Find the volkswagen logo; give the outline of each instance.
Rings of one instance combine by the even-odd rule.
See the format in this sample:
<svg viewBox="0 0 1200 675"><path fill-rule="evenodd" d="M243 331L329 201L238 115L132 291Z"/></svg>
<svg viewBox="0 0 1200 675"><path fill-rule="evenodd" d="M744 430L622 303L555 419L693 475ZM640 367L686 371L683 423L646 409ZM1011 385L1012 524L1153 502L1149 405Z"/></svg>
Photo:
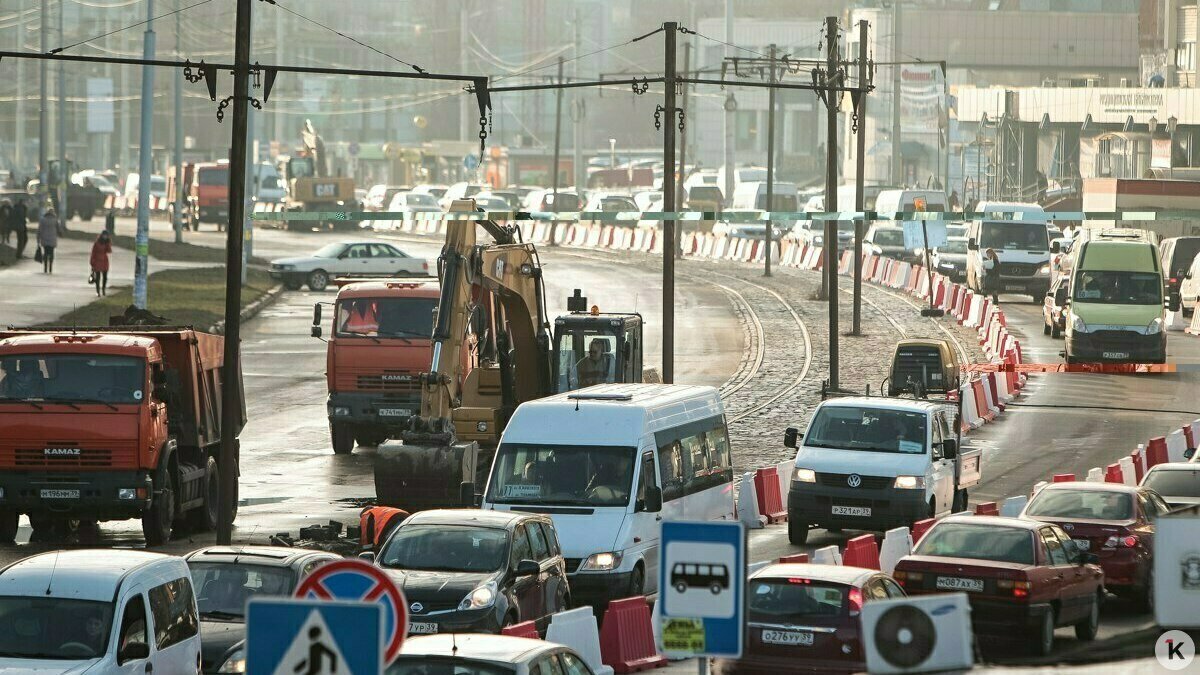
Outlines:
<svg viewBox="0 0 1200 675"><path fill-rule="evenodd" d="M422 612L424 608L422 603L418 602L413 602L410 606L410 612L418 614Z"/></svg>
<svg viewBox="0 0 1200 675"><path fill-rule="evenodd" d="M856 488L860 487L862 483L862 478L857 474L850 474L847 478L847 484L849 487Z"/></svg>

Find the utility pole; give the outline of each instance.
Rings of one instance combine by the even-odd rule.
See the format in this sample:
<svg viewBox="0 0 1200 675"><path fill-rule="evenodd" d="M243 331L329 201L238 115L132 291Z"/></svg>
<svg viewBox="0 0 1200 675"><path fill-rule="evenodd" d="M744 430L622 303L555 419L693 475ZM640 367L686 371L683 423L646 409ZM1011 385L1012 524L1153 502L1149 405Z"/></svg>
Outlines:
<svg viewBox="0 0 1200 675"><path fill-rule="evenodd" d="M586 113L583 100L582 93L576 93L572 103L573 140L572 157L572 181L577 192L586 185L586 174L583 167L583 120ZM580 3L576 2L574 6L574 32L575 58L572 62L572 71L573 77L578 78L579 60L579 47L582 43L582 36L580 12Z"/></svg>
<svg viewBox="0 0 1200 675"><path fill-rule="evenodd" d="M25 96L24 65L23 60L17 60L16 69L16 88L17 92L16 105L14 159L18 176L24 168L25 119L25 111L24 100ZM17 38L16 45L18 50L24 50L25 44L25 0L19 0L17 7Z"/></svg>
<svg viewBox="0 0 1200 675"><path fill-rule="evenodd" d="M551 169L553 202L557 208L560 181L559 176L559 169L561 145L562 110L563 89L561 88L564 82L563 75L564 60L560 55L557 65L557 78L559 86L555 93L555 106L556 104L553 160ZM552 220L550 232L550 246L554 246L557 226L557 220Z"/></svg>
<svg viewBox="0 0 1200 675"><path fill-rule="evenodd" d="M851 100L857 104L856 159L855 210L863 213L865 202L865 139L867 123L867 95L863 94ZM861 335L861 313L863 262L863 242L866 225L865 218L859 218L855 224L852 328L850 335ZM868 22L862 19L859 23L858 81L860 86L867 81L868 73L867 59L868 55Z"/></svg>
<svg viewBox="0 0 1200 675"><path fill-rule="evenodd" d="M70 213L67 202L67 182L70 178L67 164L65 107L66 92L64 63L60 61L57 68L57 130L60 167L58 173L58 184L53 188L57 191L59 204L58 215L61 223L66 224ZM65 2L60 1L58 15L58 43L63 45Z"/></svg>
<svg viewBox="0 0 1200 675"><path fill-rule="evenodd" d="M730 92L725 108L724 123L724 141L723 156L724 175L723 196L726 203L731 201L735 183L736 127L735 119L736 109L727 102L733 100ZM724 37L726 44L724 51L725 59L733 56L732 47L728 45L734 44L734 0L725 0L724 27L725 32Z"/></svg>
<svg viewBox="0 0 1200 675"><path fill-rule="evenodd" d="M837 82L838 65L838 17L827 17L825 36L827 51L825 79L825 92L827 108L826 179L825 210L829 212L837 211L837 113L841 92L833 89L834 85L845 84ZM827 295L829 318L828 336L829 348L829 387L835 390L839 388L838 282L837 277L838 256L837 221L826 220L824 229L825 267L828 290Z"/></svg>
<svg viewBox="0 0 1200 675"><path fill-rule="evenodd" d="M42 61L40 65L40 104L39 127L39 178L38 211L39 217L43 211L45 201L48 195L48 169L47 165L48 153L48 102L47 97L48 61ZM49 13L48 0L41 0L41 8L39 16L39 23L41 42L41 50L43 54L49 52L48 25Z"/></svg>
<svg viewBox="0 0 1200 675"><path fill-rule="evenodd" d="M142 77L139 158L139 183L136 209L137 219L133 300L135 306L140 309L147 309L147 289L150 205L153 167L152 162L154 67L143 64ZM153 30L153 12L154 0L147 0L147 26L144 36L144 59L151 60L155 58L155 34Z"/></svg>
<svg viewBox="0 0 1200 675"><path fill-rule="evenodd" d="M252 0L237 0L236 8L232 144L230 157L229 220L227 229L226 260L225 334L222 378L226 384L222 389L222 407L226 421L221 425L220 468L220 490L217 544L227 545L231 543L239 474L238 419L243 409L241 397L240 337L241 286L239 274L242 253L245 198L247 143Z"/></svg>
<svg viewBox="0 0 1200 675"><path fill-rule="evenodd" d="M676 37L678 33L678 22L665 22L664 27L665 36L663 126L663 152L664 160L663 209L669 213L676 211L676 155L675 141L677 72L676 67ZM663 383L672 384L674 380L674 270L676 241L676 222L673 217L663 221L663 308L663 340L662 347L663 369Z"/></svg>
<svg viewBox="0 0 1200 675"><path fill-rule="evenodd" d="M768 89L768 119L767 142L767 175L766 198L768 214L773 212L775 204L774 198L775 128L776 100L776 90L773 86ZM768 216L765 229L766 237L766 250L764 260L764 276L771 277L771 250L773 238L773 220ZM776 84L776 44L771 44L768 51L769 65L769 81L771 85Z"/></svg>
<svg viewBox="0 0 1200 675"><path fill-rule="evenodd" d="M686 122L679 134L678 144L679 150L679 178L677 182L676 205L683 209L686 201L686 193L685 186L687 170L686 166L688 135ZM690 60L692 45L689 41L683 45L684 50L683 63L683 73L684 77L690 76ZM682 82L682 91L680 109L686 118L689 112L688 101L688 92L690 85ZM677 254L681 255L681 242L677 242Z"/></svg>
<svg viewBox="0 0 1200 675"><path fill-rule="evenodd" d="M903 187L903 168L901 142L901 71L902 67L899 63L901 56L900 49L901 27L901 12L900 8L901 0L892 0L893 5L892 58L896 63L892 68L893 79L892 86L893 90L892 105L892 151L891 184L896 187Z"/></svg>
<svg viewBox="0 0 1200 675"><path fill-rule="evenodd" d="M174 242L178 244L183 242L183 164L182 155L183 147L182 96L183 78L176 76L174 80L174 141L173 162L175 169L175 189L173 211ZM175 46L176 58L182 58L180 47L181 35L181 13L177 12L175 24Z"/></svg>

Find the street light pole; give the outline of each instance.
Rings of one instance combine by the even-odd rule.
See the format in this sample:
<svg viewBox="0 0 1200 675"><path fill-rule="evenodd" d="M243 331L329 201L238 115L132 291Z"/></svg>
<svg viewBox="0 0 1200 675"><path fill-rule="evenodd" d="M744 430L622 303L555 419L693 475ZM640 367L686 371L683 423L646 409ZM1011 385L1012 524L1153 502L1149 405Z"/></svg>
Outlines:
<svg viewBox="0 0 1200 675"><path fill-rule="evenodd" d="M39 127L39 190L38 213L40 218L48 193L48 178L49 174L47 165L48 157L48 101L47 97L48 61L42 61L40 65L40 104ZM48 0L41 0L41 8L39 17L41 44L41 52L46 54L49 50L48 23L49 15Z"/></svg>
<svg viewBox="0 0 1200 675"><path fill-rule="evenodd" d="M864 93L857 98L856 168L855 199L855 210L862 213L865 209L865 140L867 125L867 102L868 96ZM855 224L853 293L852 335L861 335L861 311L863 264L863 245L866 223L865 219L858 219ZM868 75L867 63L868 49L868 22L862 19L859 23L859 86L866 82Z"/></svg>
<svg viewBox="0 0 1200 675"><path fill-rule="evenodd" d="M60 60L57 69L57 129L60 167L58 174L58 183L54 188L58 192L59 214L59 220L65 225L68 220L69 210L67 200L67 183L69 176L66 148L66 128L65 111L66 107L65 64ZM58 43L63 45L65 2L60 2L58 14Z"/></svg>
<svg viewBox="0 0 1200 675"><path fill-rule="evenodd" d="M137 219L133 300L135 306L140 309L147 309L149 222L153 167L152 163L154 68L143 64L142 72L141 110L139 150L139 183L136 209ZM144 59L151 60L155 58L155 34L153 30L153 10L154 0L147 0L147 26L144 36Z"/></svg>
<svg viewBox="0 0 1200 675"><path fill-rule="evenodd" d="M773 222L769 215L774 209L775 204L774 198L775 132L776 97L776 90L773 86L768 89L768 106L766 203L768 214L765 230L765 240L766 244L764 260L764 277L772 277L771 266L771 251L773 236ZM769 47L769 81L771 85L776 84L776 45L772 43Z"/></svg>
<svg viewBox="0 0 1200 675"><path fill-rule="evenodd" d="M183 170L182 152L183 148L182 95L183 79L179 77L174 77L174 142L173 163L175 167L175 187L173 217L174 240L177 244L183 241ZM180 21L180 13L176 13L175 40L176 59L181 57L180 42L181 38Z"/></svg>
<svg viewBox="0 0 1200 675"><path fill-rule="evenodd" d="M892 161L891 182L893 186L903 187L903 168L901 144L901 71L902 67L899 62L901 58L900 48L901 30L901 13L900 8L901 0L893 0L892 61L897 62L893 65L892 128Z"/></svg>
<svg viewBox="0 0 1200 675"><path fill-rule="evenodd" d="M663 25L665 36L663 127L663 153L664 161L663 184L663 209L670 214L676 210L676 184L677 180L675 139L676 119L676 36L678 32L678 22L667 22ZM674 273L676 242L676 221L671 217L663 222L662 258L663 262L663 342L662 347L663 369L663 382L670 385L674 380Z"/></svg>
<svg viewBox="0 0 1200 675"><path fill-rule="evenodd" d="M837 194L837 106L841 93L833 89L838 68L838 17L827 17L825 38L827 47L826 72L827 135L826 144L827 158L825 208L829 213L838 211ZM838 274L838 256L837 221L826 219L824 228L825 268L825 277L827 281L829 373L829 387L834 390L839 389Z"/></svg>

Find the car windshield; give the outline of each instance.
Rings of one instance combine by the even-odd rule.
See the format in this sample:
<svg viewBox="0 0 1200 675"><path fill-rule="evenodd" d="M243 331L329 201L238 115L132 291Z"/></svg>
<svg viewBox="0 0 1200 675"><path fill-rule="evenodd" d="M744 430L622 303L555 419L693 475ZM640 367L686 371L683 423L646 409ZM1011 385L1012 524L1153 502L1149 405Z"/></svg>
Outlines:
<svg viewBox="0 0 1200 675"><path fill-rule="evenodd" d="M438 298L407 297L403 298L350 298L339 301L337 311L337 337L367 336L416 338L430 339L432 331L433 313L437 305Z"/></svg>
<svg viewBox="0 0 1200 675"><path fill-rule="evenodd" d="M946 244L937 248L940 253L959 254L965 254L967 251L967 243L965 239L948 239Z"/></svg>
<svg viewBox="0 0 1200 675"><path fill-rule="evenodd" d="M888 229L884 230L877 230L874 235L873 239L873 243L880 246L903 246L904 242L903 231L898 229Z"/></svg>
<svg viewBox="0 0 1200 675"><path fill-rule="evenodd" d="M406 204L410 206L422 206L437 207L439 206L437 201L432 195L420 193L410 192L405 195Z"/></svg>
<svg viewBox="0 0 1200 675"><path fill-rule="evenodd" d="M1200 466L1194 466L1184 470L1159 470L1151 471L1144 480L1143 486L1153 489L1160 495L1167 497L1200 497Z"/></svg>
<svg viewBox="0 0 1200 675"><path fill-rule="evenodd" d="M210 168L208 169L202 169L198 171L198 184L205 186L227 186L229 182L228 168Z"/></svg>
<svg viewBox="0 0 1200 675"><path fill-rule="evenodd" d="M629 503L634 465L635 449L631 447L565 445L532 445L507 443L501 445L493 468L487 500L494 503L559 505L592 507L624 506Z"/></svg>
<svg viewBox="0 0 1200 675"><path fill-rule="evenodd" d="M260 189L279 189L281 186L278 177L274 175L266 175L261 178L260 183Z"/></svg>
<svg viewBox="0 0 1200 675"><path fill-rule="evenodd" d="M505 529L439 524L415 524L401 526L388 541L378 557L379 564L384 568L456 572L493 572L500 569L508 559L508 533Z"/></svg>
<svg viewBox="0 0 1200 675"><path fill-rule="evenodd" d="M926 417L925 413L854 406L828 405L820 408L814 417L804 441L804 446L853 450L902 453L907 454L924 454L926 444Z"/></svg>
<svg viewBox="0 0 1200 675"><path fill-rule="evenodd" d="M914 551L914 555L944 557L955 557L1032 565L1034 561L1033 539L1031 531L1021 528L1008 527L980 524L956 523L943 523L934 527L922 537Z"/></svg>
<svg viewBox="0 0 1200 675"><path fill-rule="evenodd" d="M1043 489L1033 498L1025 512L1028 516L1047 518L1073 518L1124 521L1133 519L1133 502L1130 494L1108 490L1063 490Z"/></svg>
<svg viewBox="0 0 1200 675"><path fill-rule="evenodd" d="M474 661L461 657L413 655L401 654L386 668L385 675L510 675L516 672L515 668L506 667L490 661ZM556 668L548 672L562 672Z"/></svg>
<svg viewBox="0 0 1200 675"><path fill-rule="evenodd" d="M1078 273L1073 299L1083 302L1091 302L1109 304L1144 305L1156 305L1161 303L1162 281L1158 274L1151 273L1120 271L1085 270Z"/></svg>
<svg viewBox="0 0 1200 675"><path fill-rule="evenodd" d="M580 199L577 194L560 192L556 197L553 193L547 193L544 198L547 209L553 211L575 211L580 209Z"/></svg>
<svg viewBox="0 0 1200 675"><path fill-rule="evenodd" d="M321 258L336 258L344 251L347 246L345 243L332 243L322 247L312 254L312 257Z"/></svg>
<svg viewBox="0 0 1200 675"><path fill-rule="evenodd" d="M793 194L773 194L772 199L773 205L769 210L780 212L794 212L799 211L797 197ZM768 210L765 188L758 194L755 208L764 210Z"/></svg>
<svg viewBox="0 0 1200 675"><path fill-rule="evenodd" d="M768 623L791 622L801 623L818 617L841 617L846 611L844 600L848 590L846 586L805 578L753 579L749 581L748 608L750 621Z"/></svg>
<svg viewBox="0 0 1200 675"><path fill-rule="evenodd" d="M10 658L76 660L97 658L106 652L113 613L113 603L39 596L0 596L0 659Z"/></svg>
<svg viewBox="0 0 1200 675"><path fill-rule="evenodd" d="M88 354L29 354L0 357L0 399L78 402L96 402L112 404L131 404L140 402L144 396L146 361L138 357Z"/></svg>
<svg viewBox="0 0 1200 675"><path fill-rule="evenodd" d="M1030 222L1002 221L1000 222L986 222L982 224L979 245L983 249L1001 249L1031 251L1048 251L1049 235L1044 222Z"/></svg>
<svg viewBox="0 0 1200 675"><path fill-rule="evenodd" d="M197 603L200 616L224 616L229 618L245 616L247 602L252 598L286 596L291 594L296 584L295 574L290 568L236 563L189 563L194 588L198 590Z"/></svg>

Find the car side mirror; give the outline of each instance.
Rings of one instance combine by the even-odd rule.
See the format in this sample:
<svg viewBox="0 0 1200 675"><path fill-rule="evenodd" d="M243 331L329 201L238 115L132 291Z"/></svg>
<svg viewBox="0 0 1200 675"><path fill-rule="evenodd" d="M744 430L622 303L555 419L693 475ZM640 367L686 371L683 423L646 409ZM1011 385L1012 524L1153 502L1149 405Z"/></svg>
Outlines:
<svg viewBox="0 0 1200 675"><path fill-rule="evenodd" d="M358 558L369 563L374 564L376 557L376 553L372 551L365 551L358 554Z"/></svg>
<svg viewBox="0 0 1200 675"><path fill-rule="evenodd" d="M1050 253L1059 253L1061 250L1061 246L1060 242L1055 241L1050 244Z"/></svg>
<svg viewBox="0 0 1200 675"><path fill-rule="evenodd" d="M967 248L970 250L979 250L979 246L975 238L969 238L968 241Z"/></svg>
<svg viewBox="0 0 1200 675"><path fill-rule="evenodd" d="M942 453L944 458L949 459L953 459L957 456L958 448L957 440L953 439L945 439L942 443Z"/></svg>
<svg viewBox="0 0 1200 675"><path fill-rule="evenodd" d="M651 486L646 488L641 510L650 513L656 513L661 512L663 504L663 496L661 488L657 486Z"/></svg>
<svg viewBox="0 0 1200 675"><path fill-rule="evenodd" d="M140 660L148 658L150 654L149 646L144 642L130 642L123 646L118 654L118 661L122 664L134 660Z"/></svg>
<svg viewBox="0 0 1200 675"><path fill-rule="evenodd" d="M797 448L798 441L802 436L797 428L790 427L785 429L784 438L784 446L793 449Z"/></svg>
<svg viewBox="0 0 1200 675"><path fill-rule="evenodd" d="M1101 561L1097 553L1081 553L1080 559L1082 564L1094 564L1098 565Z"/></svg>
<svg viewBox="0 0 1200 675"><path fill-rule="evenodd" d="M516 577L537 576L541 571L540 565L536 561L528 559L519 561L514 571Z"/></svg>

